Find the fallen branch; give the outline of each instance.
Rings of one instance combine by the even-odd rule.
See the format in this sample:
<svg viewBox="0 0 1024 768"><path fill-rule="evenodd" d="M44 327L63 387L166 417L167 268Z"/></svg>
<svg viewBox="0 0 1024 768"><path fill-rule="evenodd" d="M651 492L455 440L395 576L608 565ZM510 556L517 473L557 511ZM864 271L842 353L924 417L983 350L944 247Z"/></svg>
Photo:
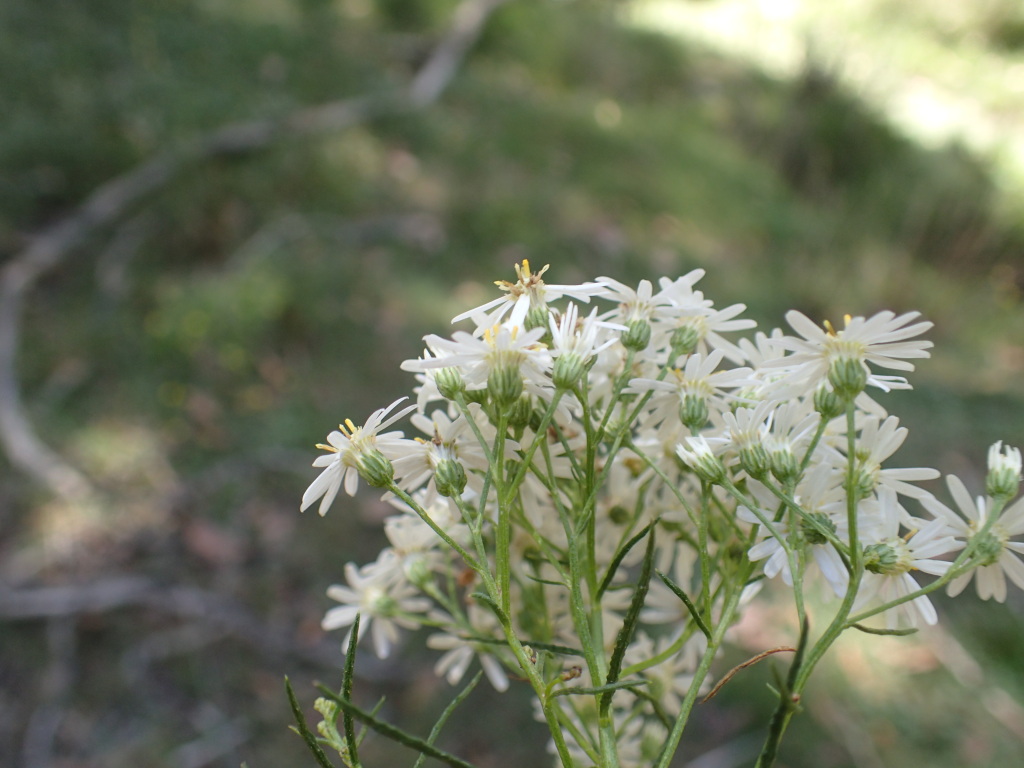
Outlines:
<svg viewBox="0 0 1024 768"><path fill-rule="evenodd" d="M281 119L260 119L229 124L174 150L159 155L96 188L76 211L34 236L28 246L0 269L0 443L12 463L66 501L81 502L98 496L90 479L39 439L24 411L16 374L22 306L28 292L44 274L56 266L93 233L119 220L140 200L167 185L185 169L217 157L241 154L264 149L282 140L339 131L382 115L416 111L432 105L447 88L472 45L476 42L492 12L509 0L463 0L454 12L449 29L403 92L375 94L330 102L301 110Z"/></svg>
<svg viewBox="0 0 1024 768"><path fill-rule="evenodd" d="M97 581L92 584L0 590L0 621L65 621L81 615L103 613L120 609L143 608L198 622L250 643L267 656L275 658L299 658L316 666L337 668L339 661L334 643L326 643L312 647L303 647L294 642L289 634L274 630L235 602L220 595L197 588L185 586L163 586L143 577L115 577Z"/></svg>

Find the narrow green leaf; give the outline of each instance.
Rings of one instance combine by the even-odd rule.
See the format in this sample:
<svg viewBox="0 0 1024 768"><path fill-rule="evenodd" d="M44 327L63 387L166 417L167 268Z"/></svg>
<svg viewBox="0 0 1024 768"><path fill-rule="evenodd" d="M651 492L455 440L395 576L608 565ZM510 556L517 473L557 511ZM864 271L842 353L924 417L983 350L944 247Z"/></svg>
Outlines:
<svg viewBox="0 0 1024 768"><path fill-rule="evenodd" d="M636 589L623 623L616 639L616 643L609 661L609 669L605 685L611 685L617 682L625 653L634 633L649 588L653 567L655 536L656 527L651 526L646 551ZM614 691L609 690L601 695L599 708L601 715L607 714Z"/></svg>
<svg viewBox="0 0 1024 768"><path fill-rule="evenodd" d="M508 624L508 620L506 615L500 606L488 595L482 592L474 592L470 596L479 602L483 603L489 607L494 612L496 616L503 625Z"/></svg>
<svg viewBox="0 0 1024 768"><path fill-rule="evenodd" d="M565 588L566 584L552 580L544 579L527 574L526 577L527 578L534 582L558 587Z"/></svg>
<svg viewBox="0 0 1024 768"><path fill-rule="evenodd" d="M314 735L307 726L304 715L291 686L289 678L285 675L285 686L292 712L297 724L298 733L303 739L319 764L323 768L335 768L329 760Z"/></svg>
<svg viewBox="0 0 1024 768"><path fill-rule="evenodd" d="M353 679L356 649L359 640L360 614L357 613L353 623L345 660L341 696L348 700L352 700L352 683ZM358 756L358 744L355 734L354 724L352 716L346 712L343 716L343 728L352 768L362 768Z"/></svg>
<svg viewBox="0 0 1024 768"><path fill-rule="evenodd" d="M521 640L523 646L529 646L537 650L546 651L560 655L565 655L582 657L584 654L582 650L570 647L531 640ZM464 635L459 638L470 642L508 647L508 643L506 639L491 638Z"/></svg>
<svg viewBox="0 0 1024 768"><path fill-rule="evenodd" d="M456 756L435 747L426 741L410 734L389 723L378 719L368 712L364 711L352 702L340 697L334 692L321 685L317 685L318 690L326 697L337 703L343 710L368 727L386 737L425 755L433 758L455 768L476 768L472 764Z"/></svg>
<svg viewBox="0 0 1024 768"><path fill-rule="evenodd" d="M460 692L456 696L448 705L442 713L429 734L427 740L428 744L433 745L439 735L442 728L458 705L467 698L478 683L482 675L482 671L478 671L468 685ZM426 758L425 754L421 753L414 764L412 768L421 768L422 764Z"/></svg>
<svg viewBox="0 0 1024 768"><path fill-rule="evenodd" d="M599 601L610 585L619 566L624 558L632 548L636 544L646 536L656 521L652 521L624 545L615 556L609 566L604 578L601 583L597 591L597 599Z"/></svg>
<svg viewBox="0 0 1024 768"><path fill-rule="evenodd" d="M568 687L559 689L552 694L552 697L567 695L594 695L614 692L615 690L636 688L641 686L648 685L650 681L643 679L632 679L595 687Z"/></svg>
<svg viewBox="0 0 1024 768"><path fill-rule="evenodd" d="M701 617L699 612L694 604L681 588L669 577L659 570L655 571L664 584L684 603L698 627L710 640L711 632Z"/></svg>
<svg viewBox="0 0 1024 768"><path fill-rule="evenodd" d="M906 636L917 633L918 628L893 629L873 628L857 623L848 625L852 628L868 634L881 635Z"/></svg>

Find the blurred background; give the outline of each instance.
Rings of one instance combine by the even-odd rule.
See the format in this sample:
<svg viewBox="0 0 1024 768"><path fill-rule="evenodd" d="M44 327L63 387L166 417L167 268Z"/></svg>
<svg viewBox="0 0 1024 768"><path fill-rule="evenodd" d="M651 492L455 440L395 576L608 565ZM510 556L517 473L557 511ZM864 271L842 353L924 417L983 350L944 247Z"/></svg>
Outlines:
<svg viewBox="0 0 1024 768"><path fill-rule="evenodd" d="M448 333L451 316L490 297L524 257L559 284L610 275L626 283L705 267L704 291L719 307L741 301L767 331L793 306L816 319L916 308L933 322L934 355L914 375L915 390L882 401L912 431L894 466L930 466L958 474L978 493L989 443L1024 444L1024 8L1017 0L510 0L4 0L0 10L0 694L0 762L32 768L313 765L290 724L282 677L288 673L311 718L314 679L339 683L340 635L324 636L318 624L345 563L372 559L384 542L379 523L389 511L370 494L337 503L325 519L297 512L319 441L345 417L361 424L370 411L410 392L414 380L397 365L419 354L424 333ZM811 687L783 749L785 766L1017 765L1024 746L1024 597L1013 592L1005 606L937 597L941 627L910 638L857 637L842 641ZM739 674L699 715L677 764L711 768L752 764L771 708L768 663ZM521 689L499 697L482 686L440 743L484 767L545 766L544 739ZM435 657L416 641L385 665L363 653L356 695L367 704L386 694L383 716L423 735L453 693L430 669ZM746 618L718 674L763 648L792 642L791 622L768 603ZM364 750L368 766L410 765L414 757L371 736Z"/></svg>

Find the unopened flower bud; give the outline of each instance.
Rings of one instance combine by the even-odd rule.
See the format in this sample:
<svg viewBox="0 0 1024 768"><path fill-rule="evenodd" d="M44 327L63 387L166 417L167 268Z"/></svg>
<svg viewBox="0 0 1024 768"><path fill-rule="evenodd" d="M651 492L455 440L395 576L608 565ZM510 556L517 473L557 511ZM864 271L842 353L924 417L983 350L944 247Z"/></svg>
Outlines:
<svg viewBox="0 0 1024 768"><path fill-rule="evenodd" d="M845 404L842 398L826 386L823 385L818 387L814 394L814 409L826 420L830 420L835 418L845 412Z"/></svg>
<svg viewBox="0 0 1024 768"><path fill-rule="evenodd" d="M988 455L988 472L986 478L986 493L991 496L1009 498L1016 496L1021 482L1022 458L1020 450L1009 446L1003 447L1002 441L998 441L990 447Z"/></svg>
<svg viewBox="0 0 1024 768"><path fill-rule="evenodd" d="M828 379L838 396L848 401L854 398L863 391L867 383L868 372L864 364L860 359L843 355L832 360L827 373Z"/></svg>
<svg viewBox="0 0 1024 768"><path fill-rule="evenodd" d="M688 355L693 353L701 339L701 335L698 329L691 325L684 325L675 329L672 333L670 339L670 346L674 355Z"/></svg>
<svg viewBox="0 0 1024 768"><path fill-rule="evenodd" d="M740 466L752 477L756 479L760 479L767 475L771 467L771 460L767 451L761 442L757 442L741 446L739 453Z"/></svg>
<svg viewBox="0 0 1024 768"><path fill-rule="evenodd" d="M552 380L556 387L563 389L572 390L580 383L586 370L586 363L576 352L567 352L556 359L553 366Z"/></svg>
<svg viewBox="0 0 1024 768"><path fill-rule="evenodd" d="M498 408L504 408L515 402L523 392L523 380L522 375L518 367L511 365L503 365L493 369L488 376L487 385L487 390L492 400Z"/></svg>
<svg viewBox="0 0 1024 768"><path fill-rule="evenodd" d="M689 393L683 396L679 411L679 415L681 423L692 431L701 429L706 425L709 417L709 412L706 400L703 396L695 394Z"/></svg>
<svg viewBox="0 0 1024 768"><path fill-rule="evenodd" d="M550 313L546 305L541 305L535 306L531 305L525 316L524 323L526 330L532 330L539 327L548 328Z"/></svg>
<svg viewBox="0 0 1024 768"><path fill-rule="evenodd" d="M453 459L443 459L438 462L434 477L436 489L440 495L447 497L459 497L465 489L467 482L467 477L463 466Z"/></svg>
<svg viewBox="0 0 1024 768"><path fill-rule="evenodd" d="M781 483L787 485L792 482L798 477L800 469L800 465L793 451L787 445L786 447L778 448L770 452L771 470L774 477Z"/></svg>
<svg viewBox="0 0 1024 768"><path fill-rule="evenodd" d="M621 342L628 350L640 351L644 349L649 345L651 336L651 326L646 320L638 319L629 323L627 330L621 337Z"/></svg>
<svg viewBox="0 0 1024 768"><path fill-rule="evenodd" d="M441 396L449 400L455 400L458 394L465 391L465 385L461 373L457 368L452 367L438 369L434 376L435 384Z"/></svg>
<svg viewBox="0 0 1024 768"><path fill-rule="evenodd" d="M534 412L533 403L533 397L528 394L523 394L514 402L508 410L508 424L515 429L521 429L529 426Z"/></svg>
<svg viewBox="0 0 1024 768"><path fill-rule="evenodd" d="M386 487L394 480L394 469L389 459L379 449L371 449L359 454L356 460L358 473L368 484L374 487Z"/></svg>
<svg viewBox="0 0 1024 768"><path fill-rule="evenodd" d="M905 573L912 568L912 558L904 541L899 538L892 538L882 542L870 545L864 548L864 566L867 571L878 574L889 575L896 575Z"/></svg>
<svg viewBox="0 0 1024 768"><path fill-rule="evenodd" d="M488 388L481 388L479 389L466 389L464 395L467 403L475 403L482 406L487 404L489 396Z"/></svg>
<svg viewBox="0 0 1024 768"><path fill-rule="evenodd" d="M806 542L811 545L821 545L826 543L830 540L822 531L827 531L834 535L837 531L837 526L824 512L814 512L810 516L818 526L813 525L809 520L801 520L801 531Z"/></svg>

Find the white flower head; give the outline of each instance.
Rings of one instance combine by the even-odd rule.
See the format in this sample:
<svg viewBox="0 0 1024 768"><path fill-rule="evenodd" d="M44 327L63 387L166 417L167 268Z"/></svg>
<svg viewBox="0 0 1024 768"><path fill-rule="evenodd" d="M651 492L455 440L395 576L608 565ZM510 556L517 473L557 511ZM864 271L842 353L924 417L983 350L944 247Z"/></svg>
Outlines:
<svg viewBox="0 0 1024 768"><path fill-rule="evenodd" d="M480 328L488 328L502 322L507 314L509 325L524 327L531 309L545 309L550 302L566 296L588 304L590 297L603 291L603 287L595 283L588 283L580 285L549 285L541 278L551 265L546 265L536 272L532 272L529 261L524 259L521 264L515 264L517 279L515 283L500 279L494 283L506 294L458 315L451 321L455 323L472 317Z"/></svg>
<svg viewBox="0 0 1024 768"><path fill-rule="evenodd" d="M377 657L386 659L399 636L399 627L414 629L418 624L410 614L424 613L430 608L431 602L418 594L418 589L400 577L400 561L391 550L384 550L375 563L359 568L349 562L345 568L347 585L333 585L327 589L327 596L343 604L328 610L322 621L322 628L328 631L353 625L358 614L360 618L360 636L365 637L368 631ZM343 643L346 649L351 639L351 631Z"/></svg>
<svg viewBox="0 0 1024 768"><path fill-rule="evenodd" d="M960 511L960 515L934 498L922 499L924 506L947 525L947 530L966 542L981 534L981 538L976 545L976 555L981 560L976 568L952 580L947 589L948 595L955 596L961 593L973 578L978 597L1004 603L1007 593L1006 578L1010 579L1018 588L1024 589L1024 564L1019 556L1024 554L1024 543L1010 539L1024 533L1024 498L1004 509L997 520L990 522L992 499L980 496L973 499L961 480L952 474L946 477L949 492ZM980 533L987 525L987 532Z"/></svg>
<svg viewBox="0 0 1024 768"><path fill-rule="evenodd" d="M932 341L912 340L932 327L930 321L912 322L920 315L916 311L898 315L890 311L882 311L869 318L846 316L844 329L837 330L827 323L822 329L800 312L791 309L786 315L787 322L803 338L785 337L777 342L794 353L784 358L766 362L764 366L777 368L784 373L784 380L788 382L803 382L810 392L825 380L835 385L835 370L854 371L859 368L866 376L862 383L886 390L910 388L903 377L877 375L871 371L871 366L904 371L914 371L914 365L906 360L929 357Z"/></svg>
<svg viewBox="0 0 1024 768"><path fill-rule="evenodd" d="M401 444L403 436L401 431L379 434L383 430L417 408L413 404L388 417L389 413L407 398L402 397L385 408L374 411L363 426L357 427L350 419L328 435L328 445L320 444L316 447L330 452L315 459L312 466L325 468L307 489L302 498L300 511L304 511L322 497L318 512L321 516L325 515L343 484L348 496L354 496L358 486L360 461L372 451L377 450L386 454Z"/></svg>

